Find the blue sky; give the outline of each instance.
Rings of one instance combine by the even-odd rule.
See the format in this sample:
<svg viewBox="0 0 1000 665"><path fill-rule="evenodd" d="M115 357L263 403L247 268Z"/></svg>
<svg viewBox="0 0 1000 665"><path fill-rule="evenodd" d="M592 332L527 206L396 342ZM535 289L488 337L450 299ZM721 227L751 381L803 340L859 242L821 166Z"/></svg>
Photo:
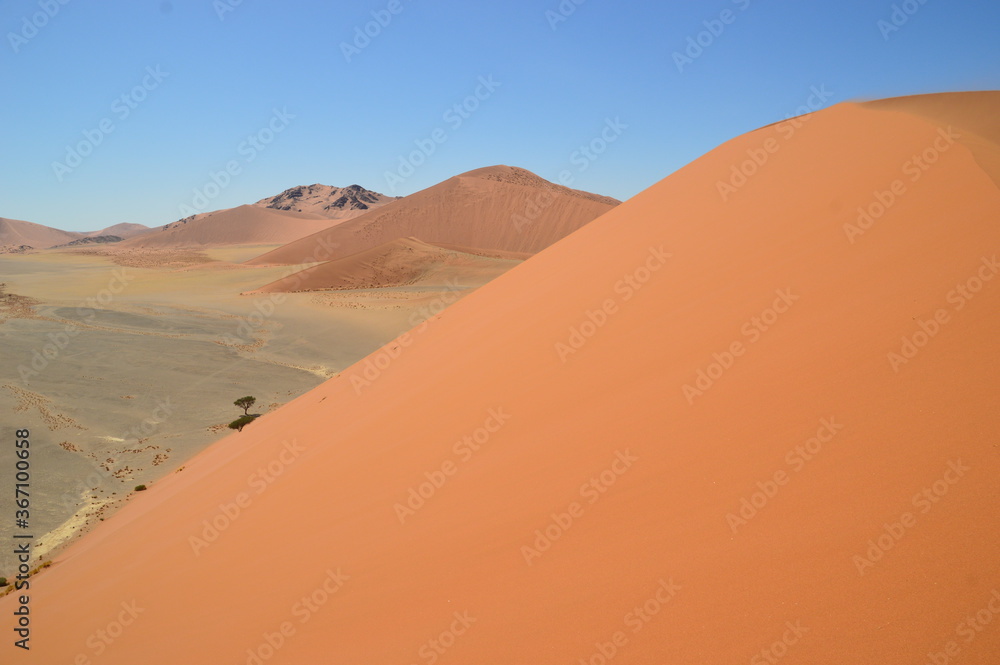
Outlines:
<svg viewBox="0 0 1000 665"><path fill-rule="evenodd" d="M193 210L225 208L254 201L298 184L360 185L389 194L406 195L467 170L500 163L525 167L552 181L568 170L574 187L626 199L728 139L796 112L817 88L826 92L824 106L844 101L953 90L1000 89L1000 4L993 0L940 0L807 2L748 0L700 0L696 2L612 2L608 0L471 1L365 0L356 2L235 0L7 0L0 9L0 91L0 215L72 230L94 230L122 222L164 225ZM584 156L578 149L603 135L615 138L600 155Z"/></svg>

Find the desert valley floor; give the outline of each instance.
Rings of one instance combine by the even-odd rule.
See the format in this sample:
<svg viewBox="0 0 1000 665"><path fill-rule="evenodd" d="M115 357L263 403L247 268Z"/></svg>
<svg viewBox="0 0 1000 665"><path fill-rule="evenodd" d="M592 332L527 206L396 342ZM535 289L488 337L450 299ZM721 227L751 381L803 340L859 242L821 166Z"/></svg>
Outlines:
<svg viewBox="0 0 1000 665"><path fill-rule="evenodd" d="M258 397L254 412L268 412L319 384L458 299L480 284L481 274L452 274L404 286L319 293L241 294L288 274L288 267L248 267L236 263L276 247L254 246L183 253L173 258L180 266L140 267L116 264L107 256L66 252L0 256L0 273L6 281L0 316L4 321L4 352L0 358L0 375L8 378L0 389L0 409L26 427L51 433L36 447L37 463L47 471L36 482L35 524L50 535L39 543L35 554L43 556L86 523L101 519L106 512L99 509L127 496L136 485L154 481L230 430L225 426L241 413L231 402L247 393ZM515 260L480 259L497 273L517 264ZM0 464L14 464L14 448L0 449ZM0 496L0 510L13 507L13 496ZM0 535L9 536L10 526L4 523Z"/></svg>

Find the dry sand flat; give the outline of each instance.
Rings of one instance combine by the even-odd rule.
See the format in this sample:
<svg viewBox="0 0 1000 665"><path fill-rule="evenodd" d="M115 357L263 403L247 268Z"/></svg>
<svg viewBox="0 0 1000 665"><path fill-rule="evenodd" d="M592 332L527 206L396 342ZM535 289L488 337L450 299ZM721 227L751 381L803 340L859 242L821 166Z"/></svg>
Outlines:
<svg viewBox="0 0 1000 665"><path fill-rule="evenodd" d="M240 297L240 292L287 272L287 268L251 268L225 261L241 261L260 252L260 246L207 249L197 262L183 260L188 250L73 250L0 258L0 344L0 408L5 421L34 431L39 474L34 483L33 523L40 538L39 555L108 513L136 484L154 481L215 440L238 413L231 400L248 393L258 397L256 412L265 412L305 392L432 313L422 314L428 295L436 292L433 279L417 292L395 294L391 307L384 302L363 312L354 303L367 292L352 292L350 301L315 303L310 295ZM14 569L11 551L0 553L0 576ZM0 465L14 465L14 448L0 448ZM13 510L13 494L0 495L0 513ZM13 524L0 522L0 538L9 538ZM448 303L472 289L458 289Z"/></svg>
<svg viewBox="0 0 1000 665"><path fill-rule="evenodd" d="M929 653L959 654L967 665L991 665L1000 649L997 594L1000 503L995 410L1000 290L991 261L1000 246L1000 193L964 143L956 142L852 244L844 228L940 135L938 125L917 114L844 104L816 114L788 140L775 125L729 142L469 296L432 321L373 355L393 357L363 391L352 380L364 362L202 453L75 545L32 584L33 662L72 662L79 654L102 663L453 663L568 662L603 663L925 663ZM781 148L725 203L717 183L770 139ZM97 660L89 643L111 624L118 635ZM0 609L8 617L15 603L7 596ZM910 357L894 370L891 353Z"/></svg>
<svg viewBox="0 0 1000 665"><path fill-rule="evenodd" d="M619 203L614 199L555 185L523 169L505 166L494 166L468 172L356 218L262 255L248 263L259 265L311 263L350 256L402 238L415 237L427 243L523 253L536 253L606 212Z"/></svg>
<svg viewBox="0 0 1000 665"><path fill-rule="evenodd" d="M279 347L293 341L276 332L281 316L240 336L238 327L252 303L241 304L235 294L225 298L232 277L120 268L88 254L47 252L0 261L0 272L12 293L0 301L0 335L4 351L0 358L0 403L5 422L32 429L45 471L35 479L33 511L36 534L41 536L100 500L130 491L137 484L154 479L220 436L208 426L228 422L237 412L220 395L258 393L263 411L272 403L283 402L317 384L322 377L311 370L323 356L317 354L307 363L237 347L270 341ZM9 551L0 556L1 575L12 569ZM13 448L0 450L0 463L13 464ZM0 496L0 509L12 509L14 496ZM13 525L2 524L0 533L7 538ZM222 344L228 334L237 337L238 343ZM171 291L171 281L190 292ZM33 294L31 298L16 295L16 291Z"/></svg>

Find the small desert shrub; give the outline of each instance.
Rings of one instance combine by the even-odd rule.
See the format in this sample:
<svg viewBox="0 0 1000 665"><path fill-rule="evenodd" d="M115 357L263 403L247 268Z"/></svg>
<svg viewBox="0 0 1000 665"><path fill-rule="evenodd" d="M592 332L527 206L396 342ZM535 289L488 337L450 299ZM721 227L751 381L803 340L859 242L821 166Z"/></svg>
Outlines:
<svg viewBox="0 0 1000 665"><path fill-rule="evenodd" d="M145 491L148 487L144 484L139 484L141 485L137 485L133 490L137 492L141 491Z"/></svg>
<svg viewBox="0 0 1000 665"><path fill-rule="evenodd" d="M255 420L255 416L246 415L239 418L228 425L229 428L240 431L247 425Z"/></svg>

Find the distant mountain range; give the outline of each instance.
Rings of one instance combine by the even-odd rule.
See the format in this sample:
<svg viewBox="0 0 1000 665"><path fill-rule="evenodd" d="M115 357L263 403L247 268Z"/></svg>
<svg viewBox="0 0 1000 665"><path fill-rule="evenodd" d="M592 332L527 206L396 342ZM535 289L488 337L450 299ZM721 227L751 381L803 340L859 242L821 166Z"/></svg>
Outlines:
<svg viewBox="0 0 1000 665"><path fill-rule="evenodd" d="M397 199L356 185L342 188L319 184L294 187L255 203L191 216L125 242L122 247L160 248L175 247L200 248L211 246L222 246L288 243L329 227L332 223L351 219L392 202Z"/></svg>
<svg viewBox="0 0 1000 665"><path fill-rule="evenodd" d="M287 232L275 231L261 233L261 224L252 225L240 232L238 223L228 230L234 233L227 239L219 238L220 232L208 233L212 240L226 244L238 244L262 242L287 242L329 225L327 221L346 219L362 214L397 199L354 185L342 188L319 184L289 188L275 196L259 200L254 206L292 215L267 218L255 218L258 222L266 220L282 227L290 227ZM208 226L214 226L214 222L232 220L233 216L221 214L252 207L242 206L235 209L203 213L174 222L157 229L138 224L122 223L94 232L72 232L25 221L0 217L0 253L101 243L121 242L139 236L150 235L148 242L137 242L133 246L156 247L182 245L203 245L199 238L206 235L199 224L182 233L176 233L177 228L210 217L214 220ZM297 226L288 223L297 217L322 222Z"/></svg>
<svg viewBox="0 0 1000 665"><path fill-rule="evenodd" d="M276 196L263 199L253 205L289 212L314 213L333 219L344 219L383 205L401 197L392 197L367 189L355 184L345 188L340 188L319 184L299 186L288 189Z"/></svg>

